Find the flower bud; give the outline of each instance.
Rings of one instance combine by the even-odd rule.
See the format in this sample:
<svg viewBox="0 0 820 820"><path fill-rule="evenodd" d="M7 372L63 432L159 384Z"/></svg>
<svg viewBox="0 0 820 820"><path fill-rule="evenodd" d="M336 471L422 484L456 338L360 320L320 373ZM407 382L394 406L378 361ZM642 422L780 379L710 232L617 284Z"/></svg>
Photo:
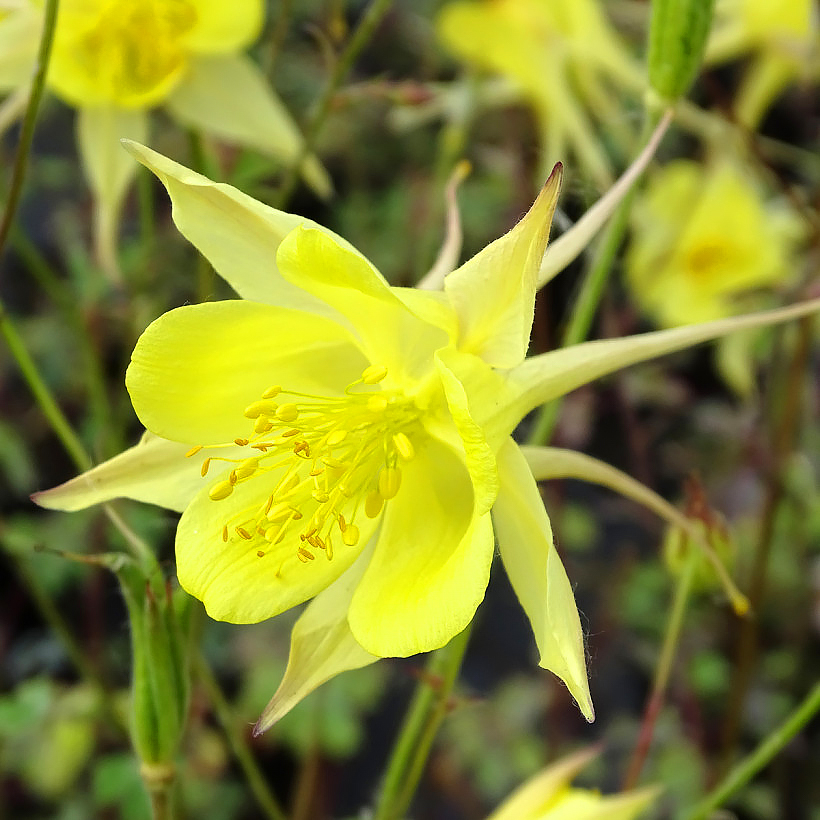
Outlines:
<svg viewBox="0 0 820 820"><path fill-rule="evenodd" d="M714 7L714 0L652 0L649 39L648 69L650 86L665 102L675 101L687 92L701 64L707 38L710 29Z"/></svg>

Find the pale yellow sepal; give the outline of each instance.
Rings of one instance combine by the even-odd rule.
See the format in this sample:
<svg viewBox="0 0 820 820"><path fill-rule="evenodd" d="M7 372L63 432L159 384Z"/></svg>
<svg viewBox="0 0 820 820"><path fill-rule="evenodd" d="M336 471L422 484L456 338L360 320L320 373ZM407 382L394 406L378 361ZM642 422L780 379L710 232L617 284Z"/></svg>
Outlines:
<svg viewBox="0 0 820 820"><path fill-rule="evenodd" d="M303 138L292 117L255 64L247 56L230 54L200 58L191 65L184 81L171 92L165 104L170 113L184 125L196 128L227 142L243 145L266 154L284 164L293 164L299 156ZM306 181L319 196L327 198L332 192L332 184L328 175L315 156L309 156L304 163L303 174Z"/></svg>
<svg viewBox="0 0 820 820"><path fill-rule="evenodd" d="M42 22L42 13L32 4L25 2L5 13L0 22L0 91L9 91L27 85L33 74L39 39L39 35Z"/></svg>
<svg viewBox="0 0 820 820"><path fill-rule="evenodd" d="M541 657L540 664L563 680L587 720L594 721L594 711L588 686L582 629L571 586L554 545L550 523L544 505L526 461L516 443L509 439L497 453L500 489L492 514L499 549L507 574L531 625Z"/></svg>
<svg viewBox="0 0 820 820"><path fill-rule="evenodd" d="M512 230L486 247L444 279L444 289L458 317L460 329L459 347L462 351L475 354L494 367L509 368L519 364L526 357L533 318L537 276L548 241L550 228L560 189L563 167L559 164L555 168L529 211Z"/></svg>
<svg viewBox="0 0 820 820"><path fill-rule="evenodd" d="M637 363L713 340L738 330L774 325L820 311L820 299L814 299L788 307L694 325L615 339L586 342L572 347L552 351L528 359L508 375L509 387L519 395L498 412L499 421L503 419L509 431L531 409L603 376Z"/></svg>
<svg viewBox="0 0 820 820"><path fill-rule="evenodd" d="M122 206L126 192L138 169L119 143L123 137L145 142L148 135L148 116L144 110L119 108L112 106L80 108L77 119L78 145L83 167L94 197L95 210L94 227L95 250L99 264L110 278L117 281L121 278L117 256L117 237Z"/></svg>
<svg viewBox="0 0 820 820"><path fill-rule="evenodd" d="M275 209L261 203L227 184L215 182L138 143L125 141L125 148L140 162L152 171L165 186L172 200L174 221L180 231L209 261L242 298L320 313L328 312L322 302L284 279L277 269L276 254L281 242L288 233L301 224L329 232L309 219ZM336 241L345 247L352 248L345 240L333 234Z"/></svg>
<svg viewBox="0 0 820 820"><path fill-rule="evenodd" d="M292 629L289 660L284 678L254 727L254 735L261 734L277 722L314 689L338 674L376 662L380 657L369 653L356 642L348 624L347 613L354 592L373 552L371 543L352 567L311 602Z"/></svg>
<svg viewBox="0 0 820 820"><path fill-rule="evenodd" d="M157 505L181 512L202 488L202 478L200 474L201 459L186 459L185 454L190 445L169 441L146 431L139 443L84 473L52 489L33 494L32 498L38 505L51 509L73 511L121 497ZM219 457L228 454L228 448L211 451L211 455Z"/></svg>
<svg viewBox="0 0 820 820"><path fill-rule="evenodd" d="M584 789L570 788L570 781L599 754L599 750L593 748L582 750L551 764L514 791L486 820L633 820L657 798L660 789L651 787L610 796L602 796L599 792Z"/></svg>

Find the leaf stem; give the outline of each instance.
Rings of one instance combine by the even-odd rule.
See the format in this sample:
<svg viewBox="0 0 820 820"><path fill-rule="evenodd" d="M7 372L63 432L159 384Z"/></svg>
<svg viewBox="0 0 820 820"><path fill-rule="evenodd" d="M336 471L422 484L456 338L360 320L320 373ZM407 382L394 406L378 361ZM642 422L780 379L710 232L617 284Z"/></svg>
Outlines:
<svg viewBox="0 0 820 820"><path fill-rule="evenodd" d="M731 770L727 776L698 804L683 816L684 820L702 820L708 817L712 811L722 805L742 788L780 752L786 745L820 710L820 683L817 683L804 700L781 725L777 728L749 755Z"/></svg>
<svg viewBox="0 0 820 820"><path fill-rule="evenodd" d="M412 799L422 774L436 733L449 709L449 697L458 675L469 640L471 623L444 647L436 651L430 658L424 674L417 687L387 766L381 793L372 820L398 820L403 817Z"/></svg>
<svg viewBox="0 0 820 820"><path fill-rule="evenodd" d="M315 146L318 135L329 113L334 96L361 51L369 40L391 4L391 0L371 0L352 36L336 62L331 77L317 105L315 112L306 128L301 148L296 160L289 168L276 198L275 207L282 208L295 192L304 163Z"/></svg>
<svg viewBox="0 0 820 820"><path fill-rule="evenodd" d="M687 542L688 558L679 577L668 619L661 652L656 669L651 692L646 705L638 737L622 787L622 791L628 791L637 785L643 766L649 751L657 718L663 705L679 640L696 570L701 558L700 552Z"/></svg>
<svg viewBox="0 0 820 820"><path fill-rule="evenodd" d="M0 254L5 246L8 235L18 207L33 137L36 119L44 88L55 30L59 0L47 0L44 15L44 21L36 61L30 96L24 115L12 173L10 187L6 200L6 204L0 224Z"/></svg>
<svg viewBox="0 0 820 820"><path fill-rule="evenodd" d="M268 820L287 820L286 816L270 789L247 743L244 735L238 730L233 712L219 684L201 650L194 650L192 658L193 671L205 690L230 746L259 807Z"/></svg>

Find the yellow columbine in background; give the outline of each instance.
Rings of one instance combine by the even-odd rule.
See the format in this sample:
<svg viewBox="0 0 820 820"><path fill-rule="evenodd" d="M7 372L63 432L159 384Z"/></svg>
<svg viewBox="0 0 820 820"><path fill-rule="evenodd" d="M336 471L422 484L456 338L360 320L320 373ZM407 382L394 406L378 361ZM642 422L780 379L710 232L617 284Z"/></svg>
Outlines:
<svg viewBox="0 0 820 820"><path fill-rule="evenodd" d="M611 371L742 328L780 321L816 309L818 304L629 338L592 342L526 359L537 284L561 176L557 168L522 222L446 277L443 292L391 287L368 261L341 238L303 218L269 208L225 184L217 184L144 147L132 144L130 150L162 180L172 197L174 222L243 299L184 306L160 316L139 339L125 380L136 412L148 430L141 443L81 476L35 497L41 505L70 511L122 495L183 511L176 537L177 572L183 588L203 601L212 617L239 623L257 622L313 597L294 630L284 693L259 724L262 729L325 679L382 657L411 655L441 647L468 625L484 595L496 542L510 581L530 621L544 666L562 678L587 718L592 719L581 628L570 585L553 543L549 521L527 460L510 433L533 408Z"/></svg>
<svg viewBox="0 0 820 820"><path fill-rule="evenodd" d="M550 164L571 154L603 187L611 177L610 166L590 115L594 115L620 138L624 136L622 110L618 101L624 89L633 92L642 88L643 78L606 18L598 0L459 0L444 5L437 26L442 42L458 57L481 68L508 77L534 108L542 137L545 160Z"/></svg>
<svg viewBox="0 0 820 820"><path fill-rule="evenodd" d="M816 82L820 76L820 23L816 0L717 0L713 29L707 50L706 59L708 63L719 63L747 56L753 57L735 103L735 113L741 123L752 129L756 128L769 106L788 84L795 82Z"/></svg>
<svg viewBox="0 0 820 820"><path fill-rule="evenodd" d="M577 752L550 765L513 792L486 820L634 820L658 797L658 788L650 787L610 796L603 796L589 789L571 788L570 781L597 756L598 750L592 749Z"/></svg>
<svg viewBox="0 0 820 820"><path fill-rule="evenodd" d="M286 163L297 160L302 139L298 129L256 65L242 53L258 36L263 24L264 6L260 0L61 0L47 85L61 99L78 110L77 127L80 156L96 200L96 246L101 263L111 273L116 271L115 241L121 204L136 167L118 144L121 137L147 141L149 109L161 105L181 124L262 152ZM29 76L40 31L31 19L40 20L39 2L19 0L14 11L0 21L0 46L16 40L15 50L0 49L0 89L27 82L20 69L27 59ZM331 185L319 163L312 157L305 165L306 180L321 194L328 194Z"/></svg>
<svg viewBox="0 0 820 820"><path fill-rule="evenodd" d="M661 326L673 326L727 317L750 305L742 299L759 288L787 285L797 275L796 245L801 233L800 219L782 204L767 201L749 169L727 159L703 164L688 160L672 161L653 174L633 208L632 236L625 260L628 282L635 301Z"/></svg>

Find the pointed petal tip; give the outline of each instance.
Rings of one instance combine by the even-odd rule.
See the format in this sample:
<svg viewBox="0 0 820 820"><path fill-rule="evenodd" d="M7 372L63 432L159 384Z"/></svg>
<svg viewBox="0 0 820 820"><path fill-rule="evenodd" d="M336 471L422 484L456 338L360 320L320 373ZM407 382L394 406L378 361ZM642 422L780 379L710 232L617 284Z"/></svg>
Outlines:
<svg viewBox="0 0 820 820"><path fill-rule="evenodd" d="M264 713L252 727L252 731L251 733L253 738L256 738L262 735L272 724L266 724L264 721Z"/></svg>

